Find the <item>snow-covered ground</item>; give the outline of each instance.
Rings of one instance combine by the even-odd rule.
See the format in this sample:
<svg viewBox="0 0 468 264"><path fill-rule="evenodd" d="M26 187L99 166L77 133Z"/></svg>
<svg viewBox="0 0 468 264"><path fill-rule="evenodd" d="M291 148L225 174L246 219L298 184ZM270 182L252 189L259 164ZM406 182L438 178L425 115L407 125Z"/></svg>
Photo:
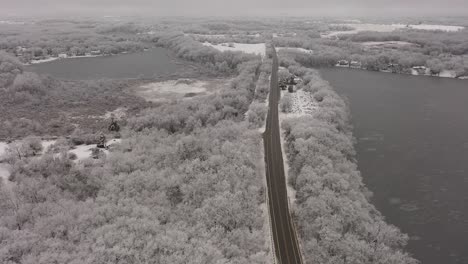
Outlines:
<svg viewBox="0 0 468 264"><path fill-rule="evenodd" d="M76 146L76 148L70 150L69 152L75 154L77 157L76 161L80 161L86 159L91 158L92 153L92 149L96 148L96 144L92 144L88 145L80 145ZM115 144L119 144L121 141L121 139L112 139L106 142L106 146L110 146ZM101 150L107 155L109 154L109 151L105 149Z"/></svg>
<svg viewBox="0 0 468 264"><path fill-rule="evenodd" d="M204 81L194 80L169 80L169 81L149 83L141 86L136 89L137 94L149 101L157 102L183 98L187 94L198 94L205 93L207 89L208 82Z"/></svg>
<svg viewBox="0 0 468 264"><path fill-rule="evenodd" d="M29 63L32 65L33 64L38 64L50 62L57 60L66 59L74 59L87 58L100 57L104 55L84 55L82 56L69 56L61 58L62 57L51 57L44 59L37 60L33 60Z"/></svg>
<svg viewBox="0 0 468 264"><path fill-rule="evenodd" d="M305 48L289 47L275 47L277 51L285 50L288 51L288 50L293 51L300 52L308 54L313 54L313 50L303 49Z"/></svg>
<svg viewBox="0 0 468 264"><path fill-rule="evenodd" d="M104 118L109 119L113 117L117 119L121 119L125 117L127 115L126 110L127 112L127 108L123 107L119 107L113 111L107 111L105 115L104 113Z"/></svg>
<svg viewBox="0 0 468 264"><path fill-rule="evenodd" d="M265 56L266 52L266 50L265 43L252 44L240 43L228 43L216 44L212 44L208 42L204 42L203 45L207 46L212 47L220 51L240 51L245 53L259 55L263 57Z"/></svg>
<svg viewBox="0 0 468 264"><path fill-rule="evenodd" d="M377 24L355 23L349 24L332 24L338 26L345 26L353 28L353 30L347 31L333 31L322 35L323 38L332 37L343 34L355 34L359 32L365 31L384 32L390 32L401 29L408 29L431 30L439 30L443 31L452 32L459 31L465 28L460 26L436 25L423 24L417 25L393 24Z"/></svg>
<svg viewBox="0 0 468 264"><path fill-rule="evenodd" d="M413 29L426 30L439 30L448 32L452 32L459 31L464 29L465 28L461 26L457 26L439 25L420 24L418 25L410 25L409 27Z"/></svg>
<svg viewBox="0 0 468 264"><path fill-rule="evenodd" d="M394 45L398 45L405 46L412 45L416 45L416 44L408 42L402 41L370 41L368 42L362 42L361 44L365 46L377 46Z"/></svg>
<svg viewBox="0 0 468 264"><path fill-rule="evenodd" d="M282 96L285 96L287 93L292 99L292 109L291 113L285 114L287 116L299 116L303 115L310 114L317 109L317 105L315 101L315 100L311 94L300 89L293 93L289 93L288 91L282 91Z"/></svg>

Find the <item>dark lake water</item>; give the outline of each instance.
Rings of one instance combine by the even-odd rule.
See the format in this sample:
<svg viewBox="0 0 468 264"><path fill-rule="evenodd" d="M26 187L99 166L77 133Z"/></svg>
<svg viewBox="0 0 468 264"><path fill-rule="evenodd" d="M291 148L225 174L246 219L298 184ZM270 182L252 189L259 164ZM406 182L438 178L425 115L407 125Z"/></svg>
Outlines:
<svg viewBox="0 0 468 264"><path fill-rule="evenodd" d="M163 48L154 48L144 52L115 55L111 56L84 58L79 58L65 59L44 63L27 66L26 70L44 74L49 74L59 79L82 80L88 80L106 78L114 79L141 78L151 78L172 73L181 68L181 65L177 64L167 50Z"/></svg>
<svg viewBox="0 0 468 264"><path fill-rule="evenodd" d="M374 194L372 201L386 218L387 222L397 226L411 237L407 250L424 264L468 264L468 81L430 77L420 77L347 69L321 69L322 76L330 82L337 92L349 99L355 136L357 140L358 165L367 186Z"/></svg>

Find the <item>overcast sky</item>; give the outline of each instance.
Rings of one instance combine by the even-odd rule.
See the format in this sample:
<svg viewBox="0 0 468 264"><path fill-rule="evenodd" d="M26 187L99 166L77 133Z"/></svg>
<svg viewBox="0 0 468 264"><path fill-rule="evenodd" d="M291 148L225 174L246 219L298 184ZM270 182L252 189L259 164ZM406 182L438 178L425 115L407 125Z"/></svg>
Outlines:
<svg viewBox="0 0 468 264"><path fill-rule="evenodd" d="M20 15L41 14L58 14L83 13L108 15L117 14L147 14L160 16L165 15L199 15L203 16L210 15L214 16L235 15L279 15L283 14L296 15L390 15L434 15L438 14L445 15L468 15L468 0L281 0L187 0L0 0L0 14Z"/></svg>

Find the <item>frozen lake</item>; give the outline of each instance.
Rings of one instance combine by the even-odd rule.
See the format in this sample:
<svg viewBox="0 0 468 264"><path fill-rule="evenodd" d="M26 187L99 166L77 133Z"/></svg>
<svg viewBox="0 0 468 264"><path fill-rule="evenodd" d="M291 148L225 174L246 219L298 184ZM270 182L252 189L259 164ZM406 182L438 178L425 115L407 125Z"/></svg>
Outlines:
<svg viewBox="0 0 468 264"><path fill-rule="evenodd" d="M152 78L173 73L182 66L177 64L167 49L157 47L144 52L132 53L109 56L81 58L76 58L64 59L26 66L26 70L36 72L42 74L49 74L59 79L82 80L89 80L106 78L115 79L142 78Z"/></svg>

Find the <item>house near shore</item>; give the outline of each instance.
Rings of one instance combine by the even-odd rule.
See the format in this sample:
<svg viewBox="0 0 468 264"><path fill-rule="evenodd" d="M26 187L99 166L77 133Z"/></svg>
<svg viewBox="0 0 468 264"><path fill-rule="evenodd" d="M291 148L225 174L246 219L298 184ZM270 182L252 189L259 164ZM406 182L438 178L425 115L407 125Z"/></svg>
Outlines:
<svg viewBox="0 0 468 264"><path fill-rule="evenodd" d="M59 55L58 53L58 58L59 58L63 59L68 57L69 56L65 53L60 53Z"/></svg>
<svg viewBox="0 0 468 264"><path fill-rule="evenodd" d="M339 60L336 66L341 67L349 67L350 65L349 61L347 60Z"/></svg>
<svg viewBox="0 0 468 264"><path fill-rule="evenodd" d="M93 50L89 53L94 56L101 55L102 54L101 50Z"/></svg>
<svg viewBox="0 0 468 264"><path fill-rule="evenodd" d="M350 67L353 68L358 68L358 69L362 68L362 63L359 61L351 61L350 63Z"/></svg>
<svg viewBox="0 0 468 264"><path fill-rule="evenodd" d="M389 70L393 73L400 73L402 70L401 66L399 64L395 64L392 63L388 64L388 70Z"/></svg>
<svg viewBox="0 0 468 264"><path fill-rule="evenodd" d="M28 51L27 50L27 49L21 46L18 46L15 51L16 55L16 56L21 57L19 56L23 56L24 52Z"/></svg>
<svg viewBox="0 0 468 264"><path fill-rule="evenodd" d="M427 74L428 68L424 66L416 66L412 67L412 71L413 69L417 74L422 75L423 75Z"/></svg>

